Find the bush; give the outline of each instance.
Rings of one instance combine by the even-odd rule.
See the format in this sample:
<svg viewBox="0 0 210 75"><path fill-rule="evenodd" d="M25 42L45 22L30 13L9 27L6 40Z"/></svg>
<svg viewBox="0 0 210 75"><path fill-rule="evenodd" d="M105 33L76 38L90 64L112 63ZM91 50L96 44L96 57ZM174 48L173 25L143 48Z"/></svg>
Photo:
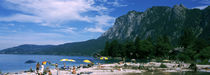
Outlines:
<svg viewBox="0 0 210 75"><path fill-rule="evenodd" d="M209 59L204 59L206 60L202 61L202 64L210 64L209 61Z"/></svg>
<svg viewBox="0 0 210 75"><path fill-rule="evenodd" d="M127 68L129 66L127 64L123 64L125 65L123 66Z"/></svg>
<svg viewBox="0 0 210 75"><path fill-rule="evenodd" d="M191 63L189 67L191 69L195 71L197 71L197 68L195 63Z"/></svg>
<svg viewBox="0 0 210 75"><path fill-rule="evenodd" d="M140 65L139 64L139 69L145 69L144 66Z"/></svg>
<svg viewBox="0 0 210 75"><path fill-rule="evenodd" d="M210 63L208 59L206 59L202 61L197 64L208 65L210 64Z"/></svg>
<svg viewBox="0 0 210 75"><path fill-rule="evenodd" d="M181 61L189 61L190 59L190 57L184 54L178 54L177 58Z"/></svg>
<svg viewBox="0 0 210 75"><path fill-rule="evenodd" d="M137 66L132 66L131 69L135 69L136 70L140 68Z"/></svg>
<svg viewBox="0 0 210 75"><path fill-rule="evenodd" d="M162 62L163 59L161 58L156 58L156 62Z"/></svg>
<svg viewBox="0 0 210 75"><path fill-rule="evenodd" d="M160 68L167 68L167 66L162 63L161 62Z"/></svg>

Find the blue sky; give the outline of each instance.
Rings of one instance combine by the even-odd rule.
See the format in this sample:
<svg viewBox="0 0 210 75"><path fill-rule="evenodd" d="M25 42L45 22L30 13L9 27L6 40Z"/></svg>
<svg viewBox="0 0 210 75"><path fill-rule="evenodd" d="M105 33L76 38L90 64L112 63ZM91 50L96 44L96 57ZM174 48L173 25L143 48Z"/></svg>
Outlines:
<svg viewBox="0 0 210 75"><path fill-rule="evenodd" d="M110 27L114 24L114 20L118 17L125 14L131 10L141 11L145 11L147 8L151 8L153 6L168 6L172 7L176 4L184 4L185 7L190 8L198 8L202 9L209 5L210 5L210 0L0 0L0 49L2 49L20 45L23 44L34 44L41 45L52 44L54 45L66 43L73 42L83 41L91 39L95 39L98 37Z"/></svg>

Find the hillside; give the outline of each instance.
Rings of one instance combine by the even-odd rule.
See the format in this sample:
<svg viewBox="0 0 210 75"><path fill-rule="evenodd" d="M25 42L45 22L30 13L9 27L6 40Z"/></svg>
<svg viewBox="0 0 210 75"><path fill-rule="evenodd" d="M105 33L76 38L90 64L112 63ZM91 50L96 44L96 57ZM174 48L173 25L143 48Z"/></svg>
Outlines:
<svg viewBox="0 0 210 75"><path fill-rule="evenodd" d="M0 52L4 54L12 54L10 53L15 54L26 54L24 53L29 54L33 54L38 52L41 51L45 50L54 46L55 45L35 45L29 44L25 44L23 45L22 45L15 47L5 49L1 51Z"/></svg>

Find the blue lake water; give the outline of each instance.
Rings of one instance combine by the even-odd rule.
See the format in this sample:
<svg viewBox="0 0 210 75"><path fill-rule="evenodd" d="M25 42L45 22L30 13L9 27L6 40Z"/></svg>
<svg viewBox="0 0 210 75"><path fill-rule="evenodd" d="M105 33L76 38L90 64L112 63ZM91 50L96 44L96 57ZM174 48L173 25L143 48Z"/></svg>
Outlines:
<svg viewBox="0 0 210 75"><path fill-rule="evenodd" d="M16 72L28 70L29 70L31 66L34 71L36 64L37 63L26 64L25 61L30 60L35 60L35 61L40 63L44 61L50 61L52 63L58 63L59 67L63 66L64 61L60 61L60 59L73 59L77 61L75 62L69 62L67 61L65 62L67 66L79 66L81 64L86 64L88 63L84 63L83 60L87 59L93 61L94 63L98 63L98 62L102 63L105 61L97 59L96 59L92 57L78 56L62 56L46 55L21 55L5 54L0 54L0 68L1 72ZM54 66L47 65L45 65L51 67L49 68L54 68Z"/></svg>

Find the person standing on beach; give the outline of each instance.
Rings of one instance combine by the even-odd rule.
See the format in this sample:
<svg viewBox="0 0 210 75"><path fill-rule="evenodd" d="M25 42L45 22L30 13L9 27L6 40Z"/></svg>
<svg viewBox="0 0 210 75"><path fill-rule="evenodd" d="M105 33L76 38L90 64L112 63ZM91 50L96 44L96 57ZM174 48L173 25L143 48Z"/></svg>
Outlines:
<svg viewBox="0 0 210 75"><path fill-rule="evenodd" d="M64 70L66 70L66 64L64 62Z"/></svg>
<svg viewBox="0 0 210 75"><path fill-rule="evenodd" d="M36 65L36 70L38 74L39 72L39 70L40 66L39 61Z"/></svg>
<svg viewBox="0 0 210 75"><path fill-rule="evenodd" d="M57 71L57 75L58 75L58 69L59 71L58 64L56 62L55 67Z"/></svg>
<svg viewBox="0 0 210 75"><path fill-rule="evenodd" d="M56 70L58 68L58 64L56 62L55 67Z"/></svg>
<svg viewBox="0 0 210 75"><path fill-rule="evenodd" d="M76 70L75 66L73 66L73 70L72 74L76 74Z"/></svg>
<svg viewBox="0 0 210 75"><path fill-rule="evenodd" d="M101 65L102 64L98 63L98 68L101 69Z"/></svg>
<svg viewBox="0 0 210 75"><path fill-rule="evenodd" d="M47 74L48 73L50 69L49 66L47 66L44 71L44 74Z"/></svg>
<svg viewBox="0 0 210 75"><path fill-rule="evenodd" d="M48 74L48 75L52 75L51 71L49 69Z"/></svg>
<svg viewBox="0 0 210 75"><path fill-rule="evenodd" d="M41 71L40 71L43 75L44 71L44 64L42 63L41 67Z"/></svg>

